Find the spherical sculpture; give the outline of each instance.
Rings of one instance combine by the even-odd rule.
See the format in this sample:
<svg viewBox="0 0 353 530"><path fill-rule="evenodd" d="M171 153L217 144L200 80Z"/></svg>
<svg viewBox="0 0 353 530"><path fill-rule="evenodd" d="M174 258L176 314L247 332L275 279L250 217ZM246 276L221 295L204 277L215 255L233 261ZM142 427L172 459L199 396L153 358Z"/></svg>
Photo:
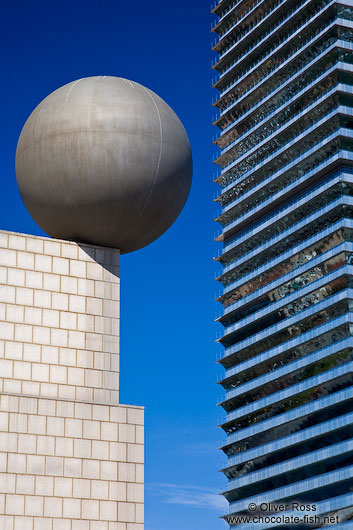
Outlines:
<svg viewBox="0 0 353 530"><path fill-rule="evenodd" d="M40 103L25 123L18 142L16 157L16 173L20 193L29 212L42 229L53 237L117 248L123 253L134 251L151 243L169 228L181 212L189 193L192 174L192 161L189 141L182 124L172 109L155 93L139 84L122 78L99 76L77 80L56 90Z"/></svg>

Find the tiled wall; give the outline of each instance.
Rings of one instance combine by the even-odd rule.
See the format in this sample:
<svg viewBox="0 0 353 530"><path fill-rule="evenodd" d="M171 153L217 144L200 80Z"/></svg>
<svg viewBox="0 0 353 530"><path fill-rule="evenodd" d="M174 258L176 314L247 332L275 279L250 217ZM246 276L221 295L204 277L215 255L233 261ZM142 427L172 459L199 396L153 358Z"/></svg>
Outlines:
<svg viewBox="0 0 353 530"><path fill-rule="evenodd" d="M0 391L20 394L94 401L114 404L118 402L119 294L119 251L95 247L82 247L75 243L0 231L0 373L2 377Z"/></svg>
<svg viewBox="0 0 353 530"><path fill-rule="evenodd" d="M0 530L143 530L143 467L144 455L143 408L118 404L119 255L116 250L93 247L83 247L73 243L1 231L0 236Z"/></svg>
<svg viewBox="0 0 353 530"><path fill-rule="evenodd" d="M4 514L0 519L0 530L143 530L143 410L137 407L96 405L76 402L2 395L0 401L0 514Z"/></svg>

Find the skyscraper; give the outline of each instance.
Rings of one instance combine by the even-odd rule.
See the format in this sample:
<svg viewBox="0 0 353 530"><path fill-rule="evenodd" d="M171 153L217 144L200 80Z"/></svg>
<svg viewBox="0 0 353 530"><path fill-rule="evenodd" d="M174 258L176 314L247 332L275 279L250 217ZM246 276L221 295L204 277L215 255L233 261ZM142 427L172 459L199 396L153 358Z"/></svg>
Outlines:
<svg viewBox="0 0 353 530"><path fill-rule="evenodd" d="M276 512L272 505L281 503L287 516L300 514L293 503L314 505L315 516L305 528L334 523L331 528L353 528L353 449L353 114L353 3L322 0L295 1L291 0L220 0L212 9L217 18L213 31L218 35L213 49L218 53L214 66L219 75L214 85L219 92L215 105L220 111L214 124L220 129L216 143L221 150L216 161L221 169L216 181L221 188L216 200L223 210L215 220L222 226L217 240L224 244L217 259L223 268L218 278L224 290L218 300L223 304L223 315L218 319L224 328L219 342L224 348L220 361L225 370L221 383L226 392L221 404L226 414L221 426L227 435L222 448L227 458L223 471L229 481L224 496L230 503L229 515L224 516L232 529L250 528L235 516L248 513L249 502L256 506L256 514L268 519L256 519L256 528L288 528L288 524L269 516ZM303 519L297 529L309 521Z"/></svg>

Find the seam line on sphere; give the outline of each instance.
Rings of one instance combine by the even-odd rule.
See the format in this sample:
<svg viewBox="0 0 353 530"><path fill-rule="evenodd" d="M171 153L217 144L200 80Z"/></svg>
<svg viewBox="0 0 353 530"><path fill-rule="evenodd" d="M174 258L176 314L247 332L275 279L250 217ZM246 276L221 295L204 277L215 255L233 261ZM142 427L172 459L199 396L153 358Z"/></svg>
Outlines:
<svg viewBox="0 0 353 530"><path fill-rule="evenodd" d="M160 114L158 107L151 93L144 87L145 90L148 95L152 100L157 112L159 122L160 136L160 145L159 154L156 171L155 174L153 184L150 190L149 194L147 198L144 206L141 210L136 222L138 222L142 216L149 202L154 189L157 178L159 171L162 153L162 139L163 141L162 124Z"/></svg>
<svg viewBox="0 0 353 530"><path fill-rule="evenodd" d="M73 89L82 79L80 79L78 80L73 83L72 84L67 93L65 97L65 106L66 104L70 94Z"/></svg>

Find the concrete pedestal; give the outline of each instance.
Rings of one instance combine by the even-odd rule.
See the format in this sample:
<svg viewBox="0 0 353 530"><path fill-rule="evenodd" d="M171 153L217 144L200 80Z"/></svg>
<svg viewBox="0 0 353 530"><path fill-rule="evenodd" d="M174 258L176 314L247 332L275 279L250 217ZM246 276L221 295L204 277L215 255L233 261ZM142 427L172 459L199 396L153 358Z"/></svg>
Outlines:
<svg viewBox="0 0 353 530"><path fill-rule="evenodd" d="M0 530L143 530L143 463L144 459L143 408L118 404L119 368L119 252L113 249L77 244L71 242L0 231Z"/></svg>

